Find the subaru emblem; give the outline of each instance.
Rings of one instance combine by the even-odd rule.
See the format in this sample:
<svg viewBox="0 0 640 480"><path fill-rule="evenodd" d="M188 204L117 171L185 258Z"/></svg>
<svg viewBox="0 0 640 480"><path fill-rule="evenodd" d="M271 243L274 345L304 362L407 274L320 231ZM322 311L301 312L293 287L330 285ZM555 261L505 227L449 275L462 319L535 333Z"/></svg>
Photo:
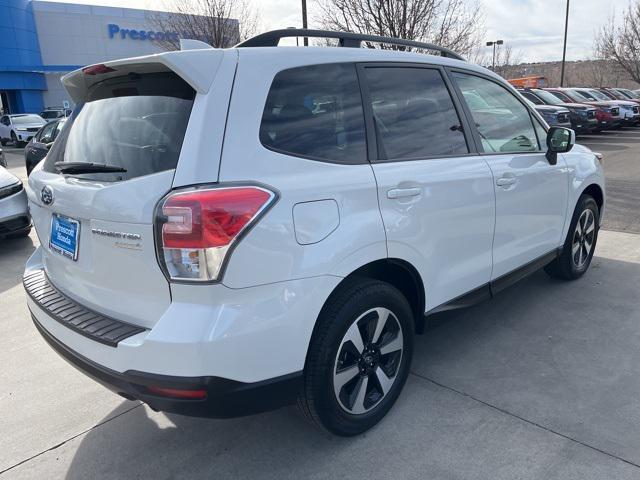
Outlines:
<svg viewBox="0 0 640 480"><path fill-rule="evenodd" d="M53 191L51 187L47 185L45 186L44 186L41 192L41 198L42 202L46 205L50 205L53 203L54 199Z"/></svg>

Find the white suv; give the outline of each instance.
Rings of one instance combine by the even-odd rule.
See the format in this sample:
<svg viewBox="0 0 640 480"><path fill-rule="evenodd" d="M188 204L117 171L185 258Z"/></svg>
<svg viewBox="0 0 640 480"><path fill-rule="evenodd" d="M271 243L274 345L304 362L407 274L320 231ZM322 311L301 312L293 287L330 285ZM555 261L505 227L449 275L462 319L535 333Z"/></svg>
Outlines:
<svg viewBox="0 0 640 480"><path fill-rule="evenodd" d="M584 274L591 261L604 208L604 172L594 152L575 144L572 130L549 127L505 80L441 47L393 39L317 31L284 30L263 34L231 49L192 49L93 65L66 75L62 81L77 107L46 158L29 177L29 205L41 244L27 263L24 282L35 326L52 347L83 371L126 398L142 400L154 409L198 416L228 417L266 410L297 401L311 419L339 436L359 434L377 423L396 401L410 370L414 333L422 331L427 315L484 300L541 266L553 276L574 280ZM338 37L341 47L358 47L363 40L440 50L441 56L387 49L353 48L276 48L281 36Z"/></svg>

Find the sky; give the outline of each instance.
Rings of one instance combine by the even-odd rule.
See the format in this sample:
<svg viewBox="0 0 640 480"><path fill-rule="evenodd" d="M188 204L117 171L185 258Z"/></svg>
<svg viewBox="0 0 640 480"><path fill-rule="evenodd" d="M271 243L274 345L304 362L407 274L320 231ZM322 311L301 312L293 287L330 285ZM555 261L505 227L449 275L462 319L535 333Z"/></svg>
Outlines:
<svg viewBox="0 0 640 480"><path fill-rule="evenodd" d="M486 33L482 41L501 39L510 46L521 62L528 62L561 60L566 0L481 0L484 9ZM628 4L628 0L570 0L569 27L567 49L567 60L587 59L593 55L594 36L608 18L615 16L617 23L620 23L622 12ZM260 12L261 24L265 30L295 26L301 26L300 0L249 0ZM161 9L167 4L167 0L55 0L71 3L79 3L149 9ZM314 5L315 0L307 0L309 7L309 28L320 26L313 20L317 15L317 9Z"/></svg>

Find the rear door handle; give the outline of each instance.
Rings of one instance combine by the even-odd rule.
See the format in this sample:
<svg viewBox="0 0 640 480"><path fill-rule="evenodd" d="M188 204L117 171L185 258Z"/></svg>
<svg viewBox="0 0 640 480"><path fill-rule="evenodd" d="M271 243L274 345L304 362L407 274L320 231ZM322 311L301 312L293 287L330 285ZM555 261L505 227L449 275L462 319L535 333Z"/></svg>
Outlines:
<svg viewBox="0 0 640 480"><path fill-rule="evenodd" d="M387 198L392 199L396 199L400 198L417 196L421 194L421 189L417 187L412 188L397 188L391 189L387 191Z"/></svg>
<svg viewBox="0 0 640 480"><path fill-rule="evenodd" d="M499 186L507 186L514 185L517 181L518 180L514 177L501 177L496 180L496 184Z"/></svg>

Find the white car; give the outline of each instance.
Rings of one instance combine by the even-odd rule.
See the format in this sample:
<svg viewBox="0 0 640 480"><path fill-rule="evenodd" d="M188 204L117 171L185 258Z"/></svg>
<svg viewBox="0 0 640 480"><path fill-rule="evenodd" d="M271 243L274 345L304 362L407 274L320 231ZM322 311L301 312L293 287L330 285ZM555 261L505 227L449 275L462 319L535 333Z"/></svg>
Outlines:
<svg viewBox="0 0 640 480"><path fill-rule="evenodd" d="M35 114L14 114L12 115L4 115L0 117L0 144L3 146L10 142L17 146L22 146L26 145L36 133L46 122L43 118Z"/></svg>
<svg viewBox="0 0 640 480"><path fill-rule="evenodd" d="M485 300L542 266L553 277L577 280L589 268L605 206L604 172L594 152L575 144L572 130L549 127L504 79L437 46L345 33L287 30L266 33L229 49L199 48L93 65L66 75L62 81L78 108L45 159L29 177L29 206L42 244L27 262L24 281L35 326L52 347L83 371L126 398L143 400L153 409L189 415L227 417L267 410L297 400L309 418L337 435L355 435L375 425L393 405L408 376L415 332L421 332L427 315ZM310 35L337 37L343 47L277 48L280 37ZM439 50L443 57L385 49L354 48L366 39ZM483 99L478 110L464 100L471 93Z"/></svg>
<svg viewBox="0 0 640 480"><path fill-rule="evenodd" d="M27 200L27 196L21 180L2 166L0 166L0 239L21 237L26 236L30 233L31 226L31 222L28 211Z"/></svg>

